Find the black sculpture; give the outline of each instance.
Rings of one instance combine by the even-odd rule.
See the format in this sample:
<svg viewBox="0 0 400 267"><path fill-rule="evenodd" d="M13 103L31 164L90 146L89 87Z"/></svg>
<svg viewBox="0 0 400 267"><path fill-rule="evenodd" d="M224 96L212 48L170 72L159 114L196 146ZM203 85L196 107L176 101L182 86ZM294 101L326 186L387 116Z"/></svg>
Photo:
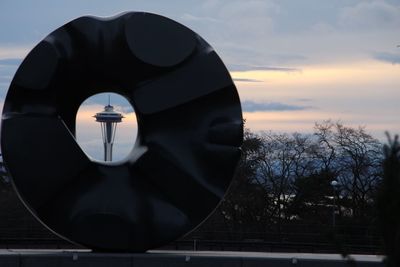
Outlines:
<svg viewBox="0 0 400 267"><path fill-rule="evenodd" d="M9 88L3 111L1 144L5 163L19 196L36 218L57 234L69 240L97 250L116 251L143 251L171 242L192 230L213 211L227 190L240 156L243 129L240 103L236 89L223 63L210 46L199 36L187 28L167 18L143 12L133 12L110 18L80 17L55 30L31 51L20 66ZM124 162L107 163L91 160L81 149L75 139L75 117L80 104L87 98L95 94L110 91L124 95L136 109L138 127L138 135L135 147Z"/></svg>

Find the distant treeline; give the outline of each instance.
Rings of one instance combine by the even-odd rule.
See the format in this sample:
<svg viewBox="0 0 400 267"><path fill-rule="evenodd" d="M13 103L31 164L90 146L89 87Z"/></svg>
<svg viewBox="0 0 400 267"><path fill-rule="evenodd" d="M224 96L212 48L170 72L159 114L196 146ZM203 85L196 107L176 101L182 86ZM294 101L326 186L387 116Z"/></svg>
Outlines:
<svg viewBox="0 0 400 267"><path fill-rule="evenodd" d="M225 219L246 222L245 225L258 225L259 229L266 229L270 224L277 225L293 220L320 224L341 223L345 220L366 225L373 222L375 217L373 205L377 190L382 177L383 145L365 131L363 127L355 128L347 127L341 124L328 121L323 123L316 123L313 134L279 134L268 132L257 134L246 131L243 149L243 155L237 175L231 190L221 207L225 213ZM334 222L331 214L334 210L336 215Z"/></svg>

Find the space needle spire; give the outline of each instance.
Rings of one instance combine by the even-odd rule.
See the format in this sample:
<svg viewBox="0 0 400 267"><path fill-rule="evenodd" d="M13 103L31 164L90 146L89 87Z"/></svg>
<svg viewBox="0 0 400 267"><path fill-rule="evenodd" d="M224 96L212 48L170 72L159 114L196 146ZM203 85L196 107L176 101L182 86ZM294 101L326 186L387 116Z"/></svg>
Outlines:
<svg viewBox="0 0 400 267"><path fill-rule="evenodd" d="M104 161L112 161L112 150L116 132L117 124L121 122L123 117L122 114L114 111L114 107L110 103L110 94L108 97L108 105L104 107L104 111L97 113L92 117L96 118L96 122L99 122L101 125L101 130L104 147Z"/></svg>

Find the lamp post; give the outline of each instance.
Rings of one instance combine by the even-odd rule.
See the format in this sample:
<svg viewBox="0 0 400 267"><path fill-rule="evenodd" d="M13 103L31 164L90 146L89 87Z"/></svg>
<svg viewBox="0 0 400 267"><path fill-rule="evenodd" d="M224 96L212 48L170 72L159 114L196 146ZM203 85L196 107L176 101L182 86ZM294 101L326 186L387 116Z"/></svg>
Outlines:
<svg viewBox="0 0 400 267"><path fill-rule="evenodd" d="M332 188L333 192L333 198L332 215L332 227L335 228L336 224L336 218L335 214L336 204L336 191L337 187L339 184L336 180L332 180L331 183Z"/></svg>

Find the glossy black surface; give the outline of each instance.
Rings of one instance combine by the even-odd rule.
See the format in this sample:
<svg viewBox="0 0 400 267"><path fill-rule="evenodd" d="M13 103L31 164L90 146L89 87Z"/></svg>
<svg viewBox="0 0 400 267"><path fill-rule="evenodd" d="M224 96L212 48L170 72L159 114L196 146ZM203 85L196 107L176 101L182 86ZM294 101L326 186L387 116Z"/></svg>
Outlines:
<svg viewBox="0 0 400 267"><path fill-rule="evenodd" d="M31 51L20 66L10 86L3 110L1 143L4 160L16 189L24 203L37 218L50 229L65 238L93 249L112 251L142 251L160 246L178 238L195 228L215 209L228 187L239 159L243 128L240 103L236 89L223 63L210 46L199 36L187 28L167 18L152 14L131 12L112 18L82 17L72 21L52 32ZM135 108L138 125L138 137L134 148L126 160L109 164L92 160L81 149L75 140L75 119L78 108L85 99L95 94L109 91L124 95Z"/></svg>

